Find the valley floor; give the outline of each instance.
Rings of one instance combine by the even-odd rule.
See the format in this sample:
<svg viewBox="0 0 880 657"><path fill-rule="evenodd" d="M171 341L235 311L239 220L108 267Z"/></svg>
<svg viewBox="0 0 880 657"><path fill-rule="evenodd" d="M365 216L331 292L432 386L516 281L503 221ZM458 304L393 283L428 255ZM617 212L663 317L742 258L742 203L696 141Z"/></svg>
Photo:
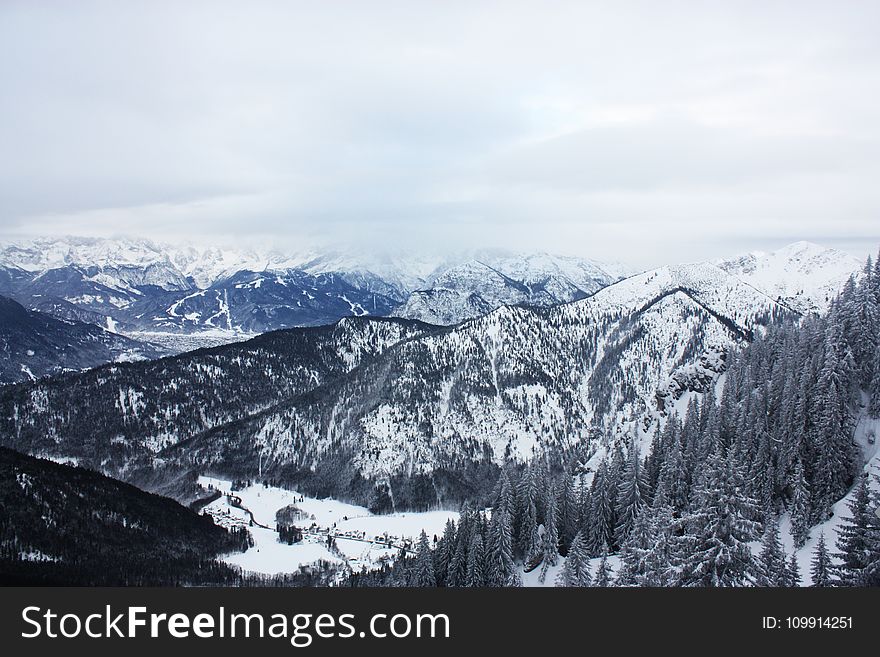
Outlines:
<svg viewBox="0 0 880 657"><path fill-rule="evenodd" d="M441 535L448 519L458 520L458 511L437 511L375 515L365 508L330 499L310 498L295 491L259 484L233 491L231 481L202 476L198 483L207 490L217 490L224 494L203 509L212 516L216 523L226 527L247 526L254 540L254 546L245 552L225 556L224 560L245 570L268 575L295 572L301 567L324 561L358 571L364 568L373 568L388 560L395 559L401 549L408 550L415 544L421 531L425 531L431 540ZM276 511L292 504L308 516L293 523L303 531L303 541L291 545L279 542L276 528ZM330 550L328 537L332 537L336 549Z"/></svg>

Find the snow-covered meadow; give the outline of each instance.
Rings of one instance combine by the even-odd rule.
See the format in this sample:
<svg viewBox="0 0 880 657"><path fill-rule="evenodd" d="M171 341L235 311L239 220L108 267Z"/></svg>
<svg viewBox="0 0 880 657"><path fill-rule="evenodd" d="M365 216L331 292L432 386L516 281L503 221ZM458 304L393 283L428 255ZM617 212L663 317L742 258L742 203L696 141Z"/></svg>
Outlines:
<svg viewBox="0 0 880 657"><path fill-rule="evenodd" d="M247 526L254 541L254 546L245 552L227 555L224 560L245 570L270 575L293 572L303 566L325 561L357 570L374 567L384 560L395 558L401 549L414 544L423 529L430 537L441 535L448 519L458 520L458 511L411 512L381 515L372 514L367 508L327 498L321 499L309 497L292 490L257 483L233 492L231 481L204 476L199 478L199 484L207 490L217 490L224 494L203 509L219 524L226 527ZM292 545L279 542L275 529L277 510L294 504L307 517L294 521L295 525L303 529L303 541ZM241 500L242 509L230 503L229 494ZM333 552L328 548L328 535L333 537L337 549ZM254 525L248 512L253 514Z"/></svg>

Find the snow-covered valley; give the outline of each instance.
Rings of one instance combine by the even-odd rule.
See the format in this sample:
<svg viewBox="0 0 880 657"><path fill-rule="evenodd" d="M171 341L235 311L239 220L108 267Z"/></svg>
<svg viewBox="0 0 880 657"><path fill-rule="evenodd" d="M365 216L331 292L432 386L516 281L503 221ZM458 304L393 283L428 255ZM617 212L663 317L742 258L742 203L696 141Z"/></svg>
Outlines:
<svg viewBox="0 0 880 657"><path fill-rule="evenodd" d="M294 572L301 567L323 561L349 571L373 568L397 558L401 550L411 552L420 533L424 531L430 536L441 536L448 520L458 521L459 513L452 511L437 511L376 515L364 507L332 500L308 497L295 491L261 484L256 484L233 490L231 481L202 476L198 484L207 491L220 491L223 495L202 510L223 527L248 527L255 545L245 552L232 554L224 557L227 562L248 571L271 575ZM293 505L303 515L291 523L302 529L302 541L291 544L280 542L276 528L278 511ZM329 538L334 546L331 552Z"/></svg>

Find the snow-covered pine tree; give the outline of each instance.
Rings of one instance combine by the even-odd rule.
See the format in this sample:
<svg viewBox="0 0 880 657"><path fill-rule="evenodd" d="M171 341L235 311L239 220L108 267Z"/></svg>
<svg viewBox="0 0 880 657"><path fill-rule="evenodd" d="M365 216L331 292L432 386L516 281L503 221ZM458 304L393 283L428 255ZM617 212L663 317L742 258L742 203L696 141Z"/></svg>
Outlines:
<svg viewBox="0 0 880 657"><path fill-rule="evenodd" d="M594 587L606 588L612 586L612 577L613 573L609 563L608 562L608 548L606 544L601 551L601 557L594 580Z"/></svg>
<svg viewBox="0 0 880 657"><path fill-rule="evenodd" d="M527 512L524 517L521 527L521 532L519 550L521 557L524 562L528 562L536 557L540 550L541 546L538 533L538 525L536 519L537 514L534 501L531 501Z"/></svg>
<svg viewBox="0 0 880 657"><path fill-rule="evenodd" d="M809 504L810 493L804 474L804 469L802 460L798 458L793 469L789 486L792 491L791 501L789 506L791 521L791 534L796 548L801 548L809 537L810 519L811 514Z"/></svg>
<svg viewBox="0 0 880 657"><path fill-rule="evenodd" d="M863 477L856 488L853 498L848 502L849 516L843 520L838 530L837 545L838 552L837 556L841 563L835 568L839 584L845 586L858 586L862 584L864 574L871 564L872 533L876 534L877 530L871 502L871 494L867 477Z"/></svg>
<svg viewBox="0 0 880 657"><path fill-rule="evenodd" d="M659 480L663 459L662 435L659 420L654 429L650 450L645 459L643 468L645 475L645 480L650 494L648 502L652 504L653 498L653 494L657 487Z"/></svg>
<svg viewBox="0 0 880 657"><path fill-rule="evenodd" d="M832 316L829 320L824 352L824 360L817 384L817 402L815 406L817 434L818 461L815 468L816 480L812 488L814 509L825 518L829 517L831 505L850 485L857 460L856 446L853 440L853 424L850 410L854 399L853 385L854 377L854 366L849 348L844 339L838 317Z"/></svg>
<svg viewBox="0 0 880 657"><path fill-rule="evenodd" d="M834 585L832 577L832 564L825 540L824 533L822 533L818 540L811 563L812 587L830 587Z"/></svg>
<svg viewBox="0 0 880 657"><path fill-rule="evenodd" d="M652 517L653 510L644 506L636 518L631 531L621 546L620 557L620 566L616 582L618 586L655 586L659 584L649 582L652 576L651 567L652 552L655 546L655 528Z"/></svg>
<svg viewBox="0 0 880 657"><path fill-rule="evenodd" d="M450 518L446 523L443 534L438 543L434 553L435 570L438 586L446 586L448 581L448 573L450 564L454 557L456 546L455 536L456 532L456 527L454 521Z"/></svg>
<svg viewBox="0 0 880 657"><path fill-rule="evenodd" d="M632 530L635 522L645 504L645 493L646 485L637 444L635 440L631 440L628 449L627 464L623 474L623 478L618 488L617 511L617 525L615 531L615 539L617 544L622 546Z"/></svg>
<svg viewBox="0 0 880 657"><path fill-rule="evenodd" d="M466 586L466 580L468 557L468 545L470 538L467 526L464 522L464 514L459 525L455 541L456 547L448 568L447 579L447 586L454 587Z"/></svg>
<svg viewBox="0 0 880 657"><path fill-rule="evenodd" d="M489 530L489 535L486 556L487 563L486 570L487 586L501 587L510 585L515 569L513 557L512 541L509 514L502 510L493 510Z"/></svg>
<svg viewBox="0 0 880 657"><path fill-rule="evenodd" d="M741 466L730 452L726 457L717 449L707 463L697 492L695 509L682 523L687 532L679 540L684 557L681 565L680 584L688 586L706 586L721 587L744 586L754 570L753 560L748 543L756 538L760 525L754 520L759 514L757 501L744 495L744 479Z"/></svg>
<svg viewBox="0 0 880 657"><path fill-rule="evenodd" d="M486 573L484 544L482 536L479 532L475 532L469 549L466 572L465 582L465 586L470 587L486 587Z"/></svg>
<svg viewBox="0 0 880 657"><path fill-rule="evenodd" d="M755 566L755 575L754 579L756 586L767 587L778 587L785 586L788 574L785 554L783 550L779 535L778 525L775 519L770 519L765 525L764 535L762 541L762 548Z"/></svg>
<svg viewBox="0 0 880 657"><path fill-rule="evenodd" d="M610 545L613 540L614 524L613 510L614 500L612 496L611 477L607 463L603 461L599 466L594 477L590 496L592 504L591 514L590 541L589 545L591 554L598 555L604 546Z"/></svg>
<svg viewBox="0 0 880 657"><path fill-rule="evenodd" d="M435 573L432 552L426 533L423 528L420 534L416 549L415 562L415 566L413 576L413 585L417 587L433 587L437 585L437 579Z"/></svg>
<svg viewBox="0 0 880 657"><path fill-rule="evenodd" d="M556 521L556 503L553 488L552 486L547 497L547 506L544 525L544 533L542 539L541 550L543 558L539 580L544 582L548 568L557 564L559 555L558 549L559 541L559 536Z"/></svg>
<svg viewBox="0 0 880 657"><path fill-rule="evenodd" d="M537 514L535 504L535 495L531 468L527 466L523 471L517 484L516 499L516 512L513 516L515 545L516 555L523 560L527 560L533 556L535 547L535 540L537 524Z"/></svg>
<svg viewBox="0 0 880 657"><path fill-rule="evenodd" d="M800 586L802 580L800 572L800 569L797 557L797 551L793 550L786 569L786 577L784 585L791 588Z"/></svg>
<svg viewBox="0 0 880 657"><path fill-rule="evenodd" d="M578 530L578 500L575 492L574 479L569 473L564 472L559 487L559 493L557 497L557 511L556 516L559 535L559 551L562 556L566 555L573 539Z"/></svg>
<svg viewBox="0 0 880 657"><path fill-rule="evenodd" d="M592 585L590 570L590 560L585 537L582 532L578 532L573 540L561 571L555 584L560 587L588 587Z"/></svg>

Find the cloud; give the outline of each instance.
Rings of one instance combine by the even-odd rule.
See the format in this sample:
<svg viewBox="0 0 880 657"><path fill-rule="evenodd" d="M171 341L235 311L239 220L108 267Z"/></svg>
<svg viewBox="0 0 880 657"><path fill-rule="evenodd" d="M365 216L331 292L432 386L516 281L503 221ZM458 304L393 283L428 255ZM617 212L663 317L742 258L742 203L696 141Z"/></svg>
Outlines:
<svg viewBox="0 0 880 657"><path fill-rule="evenodd" d="M363 244L515 246L647 262L686 257L696 248L723 253L734 243L757 247L775 240L860 238L859 243L878 241L879 194L874 191L880 152L880 49L873 28L880 18L877 2L840 3L448 2L62 3L6 2L0 5L0 144L0 234L67 232L89 234L128 232L158 238L295 241L316 236L362 240Z"/></svg>

